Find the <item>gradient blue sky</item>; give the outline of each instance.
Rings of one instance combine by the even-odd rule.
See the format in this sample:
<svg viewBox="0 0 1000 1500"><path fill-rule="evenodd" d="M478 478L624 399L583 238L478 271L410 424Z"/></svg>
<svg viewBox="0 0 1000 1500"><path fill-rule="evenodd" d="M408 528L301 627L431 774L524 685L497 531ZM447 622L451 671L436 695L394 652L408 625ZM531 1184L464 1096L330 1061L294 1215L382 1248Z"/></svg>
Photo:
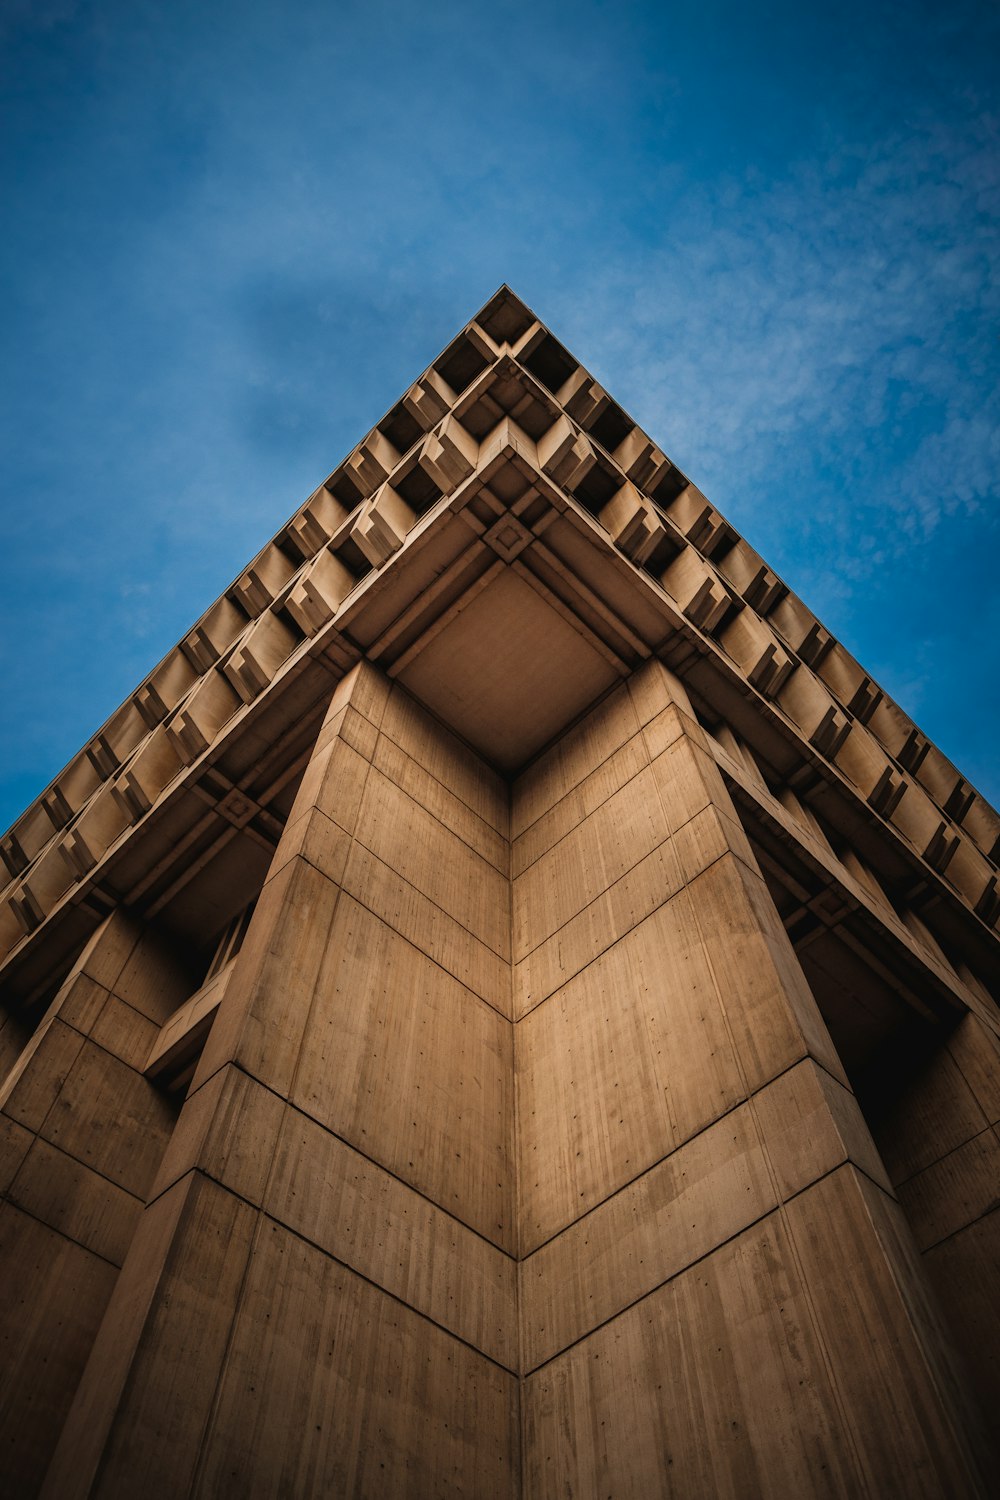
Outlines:
<svg viewBox="0 0 1000 1500"><path fill-rule="evenodd" d="M0 529L0 828L11 822L502 280L525 298L978 786L999 801L997 672L998 269L1000 8L977 0L908 4L682 0L678 3L265 3L200 0L7 0L1 12L4 386Z"/></svg>

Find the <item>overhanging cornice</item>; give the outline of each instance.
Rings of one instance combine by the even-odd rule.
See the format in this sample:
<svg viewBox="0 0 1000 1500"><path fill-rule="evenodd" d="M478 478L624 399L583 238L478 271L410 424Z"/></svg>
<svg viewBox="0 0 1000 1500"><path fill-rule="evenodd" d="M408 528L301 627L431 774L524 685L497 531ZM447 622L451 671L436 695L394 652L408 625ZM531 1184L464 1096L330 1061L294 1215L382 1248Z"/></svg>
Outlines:
<svg viewBox="0 0 1000 1500"><path fill-rule="evenodd" d="M566 655L583 678L591 656L604 664L609 684L655 653L680 675L705 713L730 723L779 778L793 781L802 795L835 810L837 825L898 883L957 923L983 963L995 962L999 818L641 429L507 288L502 288L316 491L0 842L8 879L0 895L0 958L15 992L27 996L42 982L41 945L59 960L115 900L140 901L152 911L183 883L188 865L235 831L268 852L284 788L293 782L332 686L363 655L429 701L419 664L502 577L509 601L530 598L582 643ZM542 746L512 737L497 760L508 772Z"/></svg>

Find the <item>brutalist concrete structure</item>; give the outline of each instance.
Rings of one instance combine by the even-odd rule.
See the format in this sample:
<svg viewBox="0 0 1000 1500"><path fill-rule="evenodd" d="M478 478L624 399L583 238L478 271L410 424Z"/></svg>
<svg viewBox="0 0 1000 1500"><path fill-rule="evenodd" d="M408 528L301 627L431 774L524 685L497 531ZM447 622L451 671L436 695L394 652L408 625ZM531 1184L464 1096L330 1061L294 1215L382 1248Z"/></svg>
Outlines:
<svg viewBox="0 0 1000 1500"><path fill-rule="evenodd" d="M1000 1340L997 815L662 452L507 288L499 291L2 840L3 1084L0 1094L0 1458L7 1493L53 1497L320 1496L969 1496L990 1493Z"/></svg>

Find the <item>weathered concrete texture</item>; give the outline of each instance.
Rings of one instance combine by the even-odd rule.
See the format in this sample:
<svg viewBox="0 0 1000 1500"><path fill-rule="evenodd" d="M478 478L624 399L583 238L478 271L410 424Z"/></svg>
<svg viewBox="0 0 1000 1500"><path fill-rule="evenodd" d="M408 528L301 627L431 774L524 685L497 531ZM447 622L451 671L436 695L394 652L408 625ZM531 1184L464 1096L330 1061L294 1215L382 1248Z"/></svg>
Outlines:
<svg viewBox="0 0 1000 1500"><path fill-rule="evenodd" d="M927 1287L935 1255L962 1258L950 1327L971 1326L990 1298L968 1289L991 1223L986 1186L996 1144L997 1081L988 1036L959 1029L920 1098L935 1121L933 1146L908 1114L885 1124L883 1164L682 685L655 660L616 687L511 786L374 667L362 663L336 689L176 1126L131 1146L135 1121L101 1132L102 1165L66 1156L69 1124L44 1112L38 1062L10 1084L2 1157L15 1188L7 1220L73 1286L77 1321L52 1385L60 1403L36 1421L58 1443L43 1491L49 1497L312 1495L530 1496L977 1495L980 1483L948 1330ZM131 1004L129 985L100 976L91 954L64 990L65 1016L86 1015L86 1038L55 1013L34 1048L87 1128L111 1064L118 1103L150 1087L118 1057L91 1080L93 1035L106 1004ZM926 1270L893 1194L899 1182L924 1249ZM28 1361L50 1327L23 1329L10 1317Z"/></svg>
<svg viewBox="0 0 1000 1500"><path fill-rule="evenodd" d="M527 1495L972 1494L980 1481L962 1417L963 1396L891 1185L680 684L654 663L611 696L513 787L515 975L528 975L535 954L551 944L544 981L515 982L525 1479ZM633 871L654 868L670 877L635 900L607 899ZM574 941L577 930L593 936L583 954Z"/></svg>
<svg viewBox="0 0 1000 1500"><path fill-rule="evenodd" d="M972 1496L997 1490L977 1474L976 1399L992 1414L1000 1397L1000 1023L996 1003L1000 818L668 458L506 286L501 288L0 841L0 1487L29 1498L44 1484L49 1499L272 1495L686 1496Z"/></svg>
<svg viewBox="0 0 1000 1500"><path fill-rule="evenodd" d="M280 1225L263 1221L256 1244L194 1493L205 1496L259 1494L442 1495L500 1497L517 1493L517 1379Z"/></svg>
<svg viewBox="0 0 1000 1500"><path fill-rule="evenodd" d="M967 1015L949 1038L946 1048L923 1060L878 1125L879 1142L934 1290L954 1329L986 1411L995 1412L1000 1401L1000 1215L1000 1050L997 1037L973 1015Z"/></svg>
<svg viewBox="0 0 1000 1500"><path fill-rule="evenodd" d="M530 1495L816 1495L864 1494L851 1445L844 1441L840 1415L786 1229L774 1216L725 1244L528 1379L525 1399L526 1493Z"/></svg>
<svg viewBox="0 0 1000 1500"><path fill-rule="evenodd" d="M515 1240L513 1039L510 1015L508 794L506 784L376 672L363 665L338 689L292 811L130 1258L47 1482L51 1495L136 1493L155 1479L157 1494L515 1494L520 1482Z"/></svg>
<svg viewBox="0 0 1000 1500"><path fill-rule="evenodd" d="M0 1438L5 1485L13 1495L37 1492L174 1123L174 1109L140 1072L160 1025L190 990L190 978L166 948L118 913L107 920L89 943L0 1091L0 1159L4 1200L0 1207L0 1255L4 1268L0 1308Z"/></svg>
<svg viewBox="0 0 1000 1500"><path fill-rule="evenodd" d="M922 1343L889 1261L886 1241L878 1235L852 1168L845 1166L794 1200L787 1214L776 1211L715 1249L527 1378L525 1407L526 1493L602 1495L934 1495L975 1493L963 1446L941 1405L939 1384L928 1376Z"/></svg>

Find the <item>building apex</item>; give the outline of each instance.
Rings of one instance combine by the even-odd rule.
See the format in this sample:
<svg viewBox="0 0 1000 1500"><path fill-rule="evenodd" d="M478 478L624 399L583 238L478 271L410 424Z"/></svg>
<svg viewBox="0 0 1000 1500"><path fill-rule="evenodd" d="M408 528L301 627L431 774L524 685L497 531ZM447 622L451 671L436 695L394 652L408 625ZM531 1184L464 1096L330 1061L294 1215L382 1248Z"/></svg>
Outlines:
<svg viewBox="0 0 1000 1500"><path fill-rule="evenodd" d="M158 913L181 928L224 916L202 910L192 851L210 867L223 845L253 870L272 845L334 680L363 657L377 664L504 773L512 774L642 661L655 654L682 679L706 726L733 725L770 780L842 809L861 844L935 902L981 951L995 948L1000 819L677 467L513 291L503 284L0 841L0 962L6 982L26 1000L45 995L51 964L78 947L112 902Z"/></svg>

